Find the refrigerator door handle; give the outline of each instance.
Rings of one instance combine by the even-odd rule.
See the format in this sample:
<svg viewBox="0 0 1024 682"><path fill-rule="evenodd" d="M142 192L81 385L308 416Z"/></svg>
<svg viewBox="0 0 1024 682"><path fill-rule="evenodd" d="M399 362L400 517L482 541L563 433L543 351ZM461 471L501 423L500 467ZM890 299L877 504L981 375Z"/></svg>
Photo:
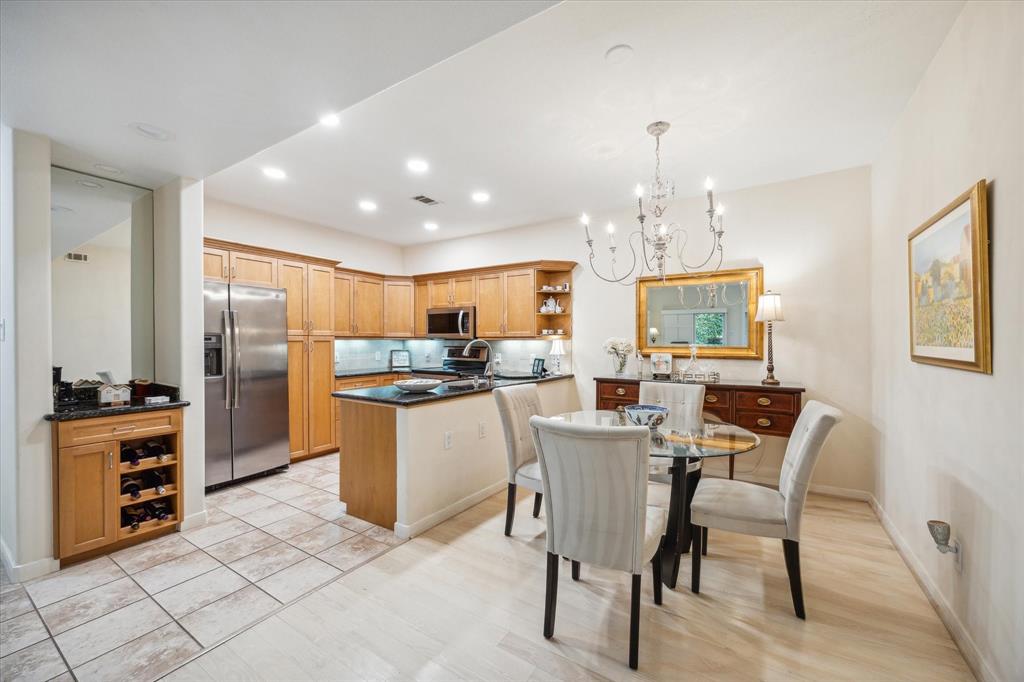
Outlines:
<svg viewBox="0 0 1024 682"><path fill-rule="evenodd" d="M222 352L224 356L225 369L224 373L225 389L225 409L231 409L232 405L232 380L235 372L233 350L234 343L232 335L232 326L230 320L231 312L228 310L222 310L223 340Z"/></svg>
<svg viewBox="0 0 1024 682"><path fill-rule="evenodd" d="M234 385L232 393L233 399L233 407L238 409L240 400L240 393L241 355L239 337L238 311L231 311L233 327L232 334L232 346L234 355L233 368L233 377Z"/></svg>

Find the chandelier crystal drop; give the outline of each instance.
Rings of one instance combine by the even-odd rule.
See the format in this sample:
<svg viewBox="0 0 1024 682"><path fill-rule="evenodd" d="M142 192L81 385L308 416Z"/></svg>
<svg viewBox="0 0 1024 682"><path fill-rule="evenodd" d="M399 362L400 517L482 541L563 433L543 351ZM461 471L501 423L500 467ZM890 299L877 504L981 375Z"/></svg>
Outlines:
<svg viewBox="0 0 1024 682"><path fill-rule="evenodd" d="M626 235L624 242L632 254L629 269L617 275L618 255L614 224L609 222L606 226L610 259L610 276L598 271L593 238L589 230L590 218L585 212L580 219L584 226L591 270L601 279L608 282L631 285L647 271L654 273L664 281L666 277L666 262L671 255L670 248L674 245L675 256L684 272L703 270L717 258L712 271L717 271L721 266L723 259L722 238L724 234L723 223L724 206L714 203L713 184L710 178L704 183L708 201L707 216L712 245L707 257L699 264L688 264L682 256L689 235L679 225L666 219L665 214L675 195L675 183L670 179L662 177L660 165L660 138L670 127L669 122L657 121L647 126L647 131L655 140L655 162L654 177L648 192L648 213L645 213L643 185L637 185L635 189L639 212L637 219L640 228ZM651 223L649 230L646 224L649 219Z"/></svg>

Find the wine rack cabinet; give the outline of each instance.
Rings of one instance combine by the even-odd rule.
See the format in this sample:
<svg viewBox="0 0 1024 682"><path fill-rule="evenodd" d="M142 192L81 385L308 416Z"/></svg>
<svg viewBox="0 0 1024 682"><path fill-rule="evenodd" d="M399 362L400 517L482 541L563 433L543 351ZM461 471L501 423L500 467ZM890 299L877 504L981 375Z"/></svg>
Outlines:
<svg viewBox="0 0 1024 682"><path fill-rule="evenodd" d="M120 549L146 539L174 531L178 526L183 508L183 492L180 485L183 480L183 433L181 407L161 411L90 418L53 423L53 443L54 555L60 559L62 566ZM151 509L164 518L142 516L134 529L126 512L134 509ZM122 491L122 484L127 478L139 483L138 498L133 498L128 488ZM134 465L128 454L131 449L139 450ZM156 483L162 484L162 492L158 492Z"/></svg>

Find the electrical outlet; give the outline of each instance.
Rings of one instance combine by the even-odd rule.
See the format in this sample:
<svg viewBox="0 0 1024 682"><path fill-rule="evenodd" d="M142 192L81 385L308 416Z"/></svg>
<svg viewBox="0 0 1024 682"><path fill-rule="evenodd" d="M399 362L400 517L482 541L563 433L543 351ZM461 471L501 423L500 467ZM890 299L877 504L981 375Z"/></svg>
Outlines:
<svg viewBox="0 0 1024 682"><path fill-rule="evenodd" d="M376 361L380 361L382 359L382 355L380 351L376 351L375 354L375 359Z"/></svg>
<svg viewBox="0 0 1024 682"><path fill-rule="evenodd" d="M443 438L443 448L446 450L451 449L453 444L453 431L445 431Z"/></svg>
<svg viewBox="0 0 1024 682"><path fill-rule="evenodd" d="M482 439L486 438L486 422L478 422L478 439Z"/></svg>

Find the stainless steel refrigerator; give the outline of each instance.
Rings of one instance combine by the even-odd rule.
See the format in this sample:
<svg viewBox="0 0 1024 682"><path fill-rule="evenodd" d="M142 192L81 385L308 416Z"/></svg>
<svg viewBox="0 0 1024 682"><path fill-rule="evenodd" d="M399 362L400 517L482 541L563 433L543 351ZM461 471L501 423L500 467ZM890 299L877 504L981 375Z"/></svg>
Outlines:
<svg viewBox="0 0 1024 682"><path fill-rule="evenodd" d="M285 290L206 281L204 285L204 323L206 486L211 486L287 465L289 460L286 294Z"/></svg>

